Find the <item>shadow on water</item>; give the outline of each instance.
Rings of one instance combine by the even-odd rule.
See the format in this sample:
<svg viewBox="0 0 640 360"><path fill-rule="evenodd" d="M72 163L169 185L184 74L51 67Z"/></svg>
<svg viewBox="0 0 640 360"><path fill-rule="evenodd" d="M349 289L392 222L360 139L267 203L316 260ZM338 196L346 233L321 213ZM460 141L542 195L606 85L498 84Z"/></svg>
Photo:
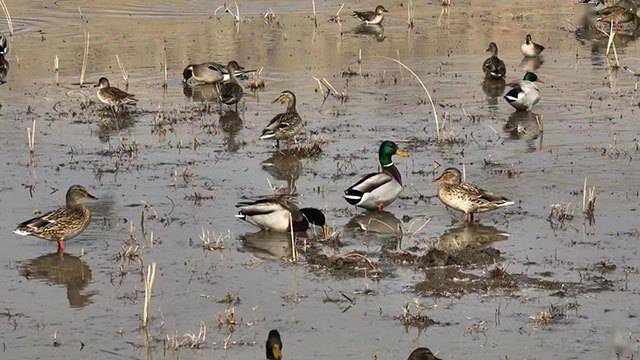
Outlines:
<svg viewBox="0 0 640 360"><path fill-rule="evenodd" d="M191 99L195 102L208 103L216 103L219 97L218 86L215 84L196 84L191 86L187 84L183 84L183 92L184 96Z"/></svg>
<svg viewBox="0 0 640 360"><path fill-rule="evenodd" d="M282 233L262 230L256 233L248 233L238 236L242 244L242 249L252 253L255 256L261 259L274 261L278 260L291 258L292 254L290 234L286 233ZM302 235L300 233L296 236Z"/></svg>
<svg viewBox="0 0 640 360"><path fill-rule="evenodd" d="M92 272L89 266L80 258L66 253L61 255L55 252L22 262L19 266L19 274L30 280L36 279L51 285L61 285L67 288L67 297L70 307L75 308L81 308L86 306L92 302L91 298L96 292L90 292L86 293L82 291L89 285L92 278Z"/></svg>
<svg viewBox="0 0 640 360"><path fill-rule="evenodd" d="M224 139L225 146L228 152L236 152L240 148L242 144L238 142L236 138L239 133L242 129L243 125L243 121L238 112L234 111L225 111L220 114L218 121L218 125L221 131L226 135Z"/></svg>
<svg viewBox="0 0 640 360"><path fill-rule="evenodd" d="M482 89L488 98L487 101L489 105L498 105L498 99L501 98L505 91L506 84L504 79L493 79L485 78L482 84Z"/></svg>
<svg viewBox="0 0 640 360"><path fill-rule="evenodd" d="M302 171L302 165L299 156L285 152L275 151L269 158L261 162L262 169L275 179L282 181L286 181L288 187L292 193L295 193L295 184L299 177Z"/></svg>
<svg viewBox="0 0 640 360"><path fill-rule="evenodd" d="M376 41L381 42L385 40L384 27L381 25L373 25L361 24L356 27L351 31L353 34L360 35L370 36L376 39Z"/></svg>
<svg viewBox="0 0 640 360"><path fill-rule="evenodd" d="M446 252L454 251L458 251L469 248L479 248L494 242L506 240L509 238L510 234L499 230L494 227L478 224L468 224L446 230L440 237L435 247Z"/></svg>

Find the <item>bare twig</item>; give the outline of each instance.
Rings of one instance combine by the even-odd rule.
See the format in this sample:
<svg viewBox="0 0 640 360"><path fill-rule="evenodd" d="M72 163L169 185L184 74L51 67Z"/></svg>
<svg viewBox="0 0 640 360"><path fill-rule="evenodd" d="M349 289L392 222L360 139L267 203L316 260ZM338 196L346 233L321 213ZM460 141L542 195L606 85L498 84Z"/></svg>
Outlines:
<svg viewBox="0 0 640 360"><path fill-rule="evenodd" d="M292 216L290 212L289 215L289 222L290 232L292 251L292 260L295 264L297 261L297 251L296 247L294 234L293 227Z"/></svg>
<svg viewBox="0 0 640 360"><path fill-rule="evenodd" d="M14 30L10 13L9 12L8 8L4 0L0 0L0 6L1 6L6 18L10 34L11 35L13 36L14 32Z"/></svg>
<svg viewBox="0 0 640 360"><path fill-rule="evenodd" d="M156 263L154 262L148 266L147 271L145 279L145 294L143 314L143 327L147 327L148 323L148 319L149 309L151 298L156 269Z"/></svg>
<svg viewBox="0 0 640 360"><path fill-rule="evenodd" d="M30 155L33 155L35 150L35 137L36 121L34 118L32 127L27 129L28 147L28 148Z"/></svg>
<svg viewBox="0 0 640 360"><path fill-rule="evenodd" d="M314 25L317 29L318 26L316 10L316 7L315 0L312 0L313 13Z"/></svg>
<svg viewBox="0 0 640 360"><path fill-rule="evenodd" d="M85 47L84 51L83 60L80 78L80 85L81 87L84 83L85 74L88 61L88 56L90 40L90 34L91 33L87 32L85 38Z"/></svg>
<svg viewBox="0 0 640 360"><path fill-rule="evenodd" d="M119 68L120 68L123 79L128 86L128 77L129 77L128 73L121 62L118 54L115 55Z"/></svg>

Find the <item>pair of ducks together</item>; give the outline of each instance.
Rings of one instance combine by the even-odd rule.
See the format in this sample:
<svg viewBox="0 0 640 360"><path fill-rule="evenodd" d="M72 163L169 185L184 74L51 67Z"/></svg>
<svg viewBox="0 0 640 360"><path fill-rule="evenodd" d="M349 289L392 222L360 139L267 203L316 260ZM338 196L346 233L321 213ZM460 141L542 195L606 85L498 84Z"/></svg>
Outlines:
<svg viewBox="0 0 640 360"><path fill-rule="evenodd" d="M522 80L509 84L511 90L504 95L505 100L518 111L531 111L534 106L541 100L541 93L539 88L535 82L543 83L534 72L526 72ZM486 51L490 52L491 56L485 60L482 67L486 79L503 81L506 75L506 68L505 64L498 56L498 48L496 42L491 42ZM520 49L523 55L528 58L538 57L546 47L532 41L531 35L527 33L525 40Z"/></svg>
<svg viewBox="0 0 640 360"><path fill-rule="evenodd" d="M80 185L73 185L67 190L65 206L19 224L14 232L19 235L31 235L47 240L56 241L60 252L64 249L64 242L82 233L91 221L91 211L79 200L96 198ZM314 208L299 208L285 197L271 197L255 201L238 203L239 212L236 217L267 230L279 232L302 232L308 230L311 225L321 226L325 239L329 234L329 227L322 211ZM380 211L397 199L403 188L400 173L392 161L393 156L408 157L407 153L403 151L392 141L384 141L380 146L378 156L382 171L366 175L344 192L344 198L349 204L369 210ZM455 168L448 168L432 182L440 183L437 196L448 207L464 213L464 223L472 222L474 214L493 210L514 204L506 198L499 196L468 183L463 182L461 172Z"/></svg>
<svg viewBox="0 0 640 360"><path fill-rule="evenodd" d="M322 228L323 236L327 237L329 230L325 216L321 210L313 208L306 208L300 209L286 198L281 196L267 198L249 202L241 202L236 205L239 209L238 218L266 230L281 232L287 232L292 230L296 232L306 231L312 224ZM400 172L394 164L392 156L408 157L407 153L402 150L392 141L384 141L380 146L378 155L381 171L364 176L357 182L344 191L344 199L350 204L368 210L375 210L380 212L397 199L403 188ZM455 168L448 168L438 177L432 181L440 184L437 194L442 203L448 207L464 213L464 223L472 222L474 214L493 210L514 204L506 198L492 193L469 183L463 182L461 172Z"/></svg>
<svg viewBox="0 0 640 360"><path fill-rule="evenodd" d="M282 358L283 345L281 337L277 330L271 330L268 335L266 343L266 360L281 360ZM424 347L421 347L416 349L412 352L408 358L408 360L440 360L429 349Z"/></svg>

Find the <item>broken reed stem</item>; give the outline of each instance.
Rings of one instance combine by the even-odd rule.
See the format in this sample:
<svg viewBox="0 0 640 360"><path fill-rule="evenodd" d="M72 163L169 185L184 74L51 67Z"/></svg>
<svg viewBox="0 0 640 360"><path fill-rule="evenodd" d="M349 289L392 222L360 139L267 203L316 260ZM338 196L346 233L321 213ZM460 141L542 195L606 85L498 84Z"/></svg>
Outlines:
<svg viewBox="0 0 640 360"><path fill-rule="evenodd" d="M315 0L312 0L313 14L314 21L314 25L317 29L318 25L317 20L316 7Z"/></svg>
<svg viewBox="0 0 640 360"><path fill-rule="evenodd" d="M543 116L541 113L540 115L536 115L535 117L539 132L541 133L544 132L543 117Z"/></svg>
<svg viewBox="0 0 640 360"><path fill-rule="evenodd" d="M156 262L151 263L153 264L148 265L147 271L145 279L145 293L143 315L143 327L147 327L148 323L148 319L149 309L151 298L156 269Z"/></svg>
<svg viewBox="0 0 640 360"><path fill-rule="evenodd" d="M9 12L8 8L4 0L0 0L0 6L1 6L6 18L8 27L9 29L10 35L13 36L14 32L14 30L10 13Z"/></svg>
<svg viewBox="0 0 640 360"><path fill-rule="evenodd" d="M436 127L437 139L439 142L441 138L440 135L440 124L435 105L430 94L430 93L424 83L420 78L413 70L403 63L397 59L392 58L384 56L376 56L378 57L393 61L397 63L407 70L408 72L414 76L421 86L426 94L431 105L435 121Z"/></svg>
<svg viewBox="0 0 640 360"><path fill-rule="evenodd" d="M289 218L290 232L292 251L292 260L295 264L297 261L297 252L293 228L292 216L289 212Z"/></svg>
<svg viewBox="0 0 640 360"><path fill-rule="evenodd" d="M54 65L55 79L56 87L59 83L59 59L58 55L55 55L54 61Z"/></svg>
<svg viewBox="0 0 640 360"><path fill-rule="evenodd" d="M407 12L407 23L409 28L413 28L414 27L413 14L413 4L412 0L410 0L408 1Z"/></svg>
<svg viewBox="0 0 640 360"><path fill-rule="evenodd" d="M80 85L81 87L84 83L85 74L88 61L88 56L90 40L90 34L91 33L87 32L85 38L85 47L84 51L83 60L80 78Z"/></svg>
<svg viewBox="0 0 640 360"><path fill-rule="evenodd" d="M583 188L583 204L582 209L583 207L583 212L586 211L586 205L587 187L587 182L588 178L585 176Z"/></svg>
<svg viewBox="0 0 640 360"><path fill-rule="evenodd" d="M127 84L128 86L128 73L124 67L120 60L119 55L116 54L115 56L119 67L120 68L123 79Z"/></svg>
<svg viewBox="0 0 640 360"><path fill-rule="evenodd" d="M166 47L163 47L162 52L162 57L163 77L163 88L166 88L168 85L168 79L167 60Z"/></svg>
<svg viewBox="0 0 640 360"><path fill-rule="evenodd" d="M27 128L27 132L28 148L30 155L33 155L35 150L35 137L36 121L34 118L33 123L31 128Z"/></svg>
<svg viewBox="0 0 640 360"><path fill-rule="evenodd" d="M340 3L340 8L338 10L335 15L335 19L340 20L340 14L343 9L345 5L343 2L341 5Z"/></svg>

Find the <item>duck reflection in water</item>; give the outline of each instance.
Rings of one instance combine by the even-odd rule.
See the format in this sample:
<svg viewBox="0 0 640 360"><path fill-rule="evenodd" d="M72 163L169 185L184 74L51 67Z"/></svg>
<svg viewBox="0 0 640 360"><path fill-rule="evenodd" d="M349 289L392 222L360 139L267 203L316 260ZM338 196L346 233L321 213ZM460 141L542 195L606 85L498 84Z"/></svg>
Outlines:
<svg viewBox="0 0 640 360"><path fill-rule="evenodd" d="M385 40L384 28L382 25L370 24L365 24L363 23L353 29L352 32L357 35L363 35L370 36L376 39L376 41L381 42Z"/></svg>
<svg viewBox="0 0 640 360"><path fill-rule="evenodd" d="M505 90L506 84L505 80L503 78L497 79L485 78L482 84L482 89L488 99L488 105L498 105L498 98L503 96Z"/></svg>
<svg viewBox="0 0 640 360"><path fill-rule="evenodd" d="M184 96L190 99L195 102L202 103L217 103L219 96L219 86L216 84L203 83L190 86L185 83L183 86L183 92Z"/></svg>
<svg viewBox="0 0 640 360"><path fill-rule="evenodd" d="M379 212L375 211L367 211L362 213L358 214L351 218L345 227L347 229L359 230L372 233L387 235L392 235L401 238L403 234L403 229L402 222L391 213L386 211Z"/></svg>
<svg viewBox="0 0 640 360"><path fill-rule="evenodd" d="M302 164L299 156L293 153L286 151L277 151L273 153L271 157L261 162L262 168L271 176L277 180L287 182L288 193L296 193L296 182L300 176L302 169Z"/></svg>
<svg viewBox="0 0 640 360"><path fill-rule="evenodd" d="M290 233L283 233L263 230L255 233L247 233L239 236L239 238L242 244L242 249L250 252L257 257L261 259L275 261L285 259L290 259L292 256ZM305 234L299 233L295 236L300 236Z"/></svg>
<svg viewBox="0 0 640 360"><path fill-rule="evenodd" d="M236 137L243 127L243 121L238 112L234 111L225 111L220 114L218 121L218 127L226 136L224 140L225 142L227 151L232 152L236 152L240 148L241 144L237 142Z"/></svg>
<svg viewBox="0 0 640 360"><path fill-rule="evenodd" d="M499 230L491 226L487 226L476 223L473 223L464 225L446 230L440 237L435 247L443 251L459 251L468 248L479 248L485 246L490 243L498 241L507 240L510 234Z"/></svg>
<svg viewBox="0 0 640 360"><path fill-rule="evenodd" d="M61 254L56 252L45 255L24 262L19 265L19 274L30 280L36 279L51 285L61 285L67 288L67 297L70 307L75 308L82 308L92 303L91 298L95 293L91 292L86 293L82 291L89 285L92 278L92 273L90 268L81 258L71 255L65 253Z"/></svg>
<svg viewBox="0 0 640 360"><path fill-rule="evenodd" d="M503 130L510 135L510 138L516 140L525 140L528 145L528 150L531 152L536 150L536 146L534 140L540 138L539 148L542 149L543 131L543 117L539 114L528 112L515 112L510 115L506 124L504 125Z"/></svg>

